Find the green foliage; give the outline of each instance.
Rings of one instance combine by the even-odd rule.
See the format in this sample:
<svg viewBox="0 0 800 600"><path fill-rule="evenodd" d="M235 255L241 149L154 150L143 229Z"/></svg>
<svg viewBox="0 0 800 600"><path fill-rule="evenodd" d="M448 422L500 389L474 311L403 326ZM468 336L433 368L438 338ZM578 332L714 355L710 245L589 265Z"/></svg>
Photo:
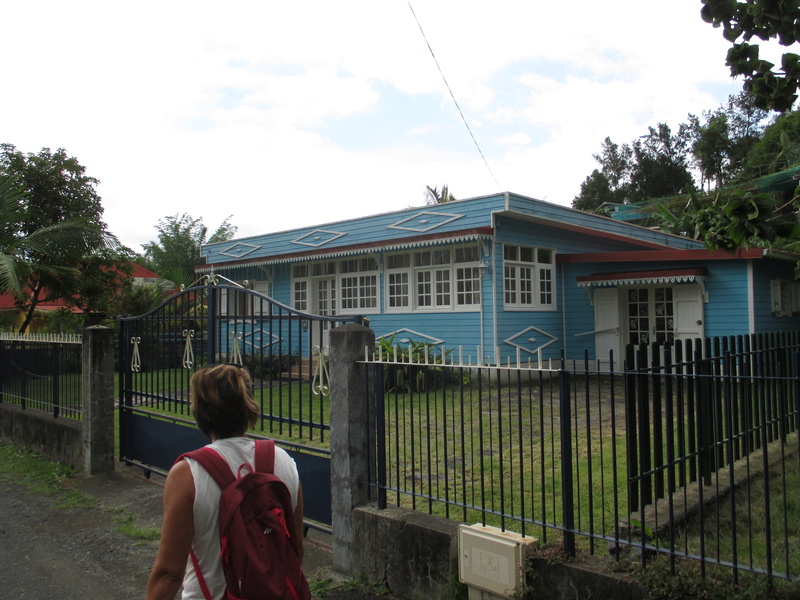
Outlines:
<svg viewBox="0 0 800 600"><path fill-rule="evenodd" d="M763 134L753 145L751 150L748 154L742 170L737 179L741 181L748 181L788 167L800 163L800 111L793 111L780 116L764 130Z"/></svg>
<svg viewBox="0 0 800 600"><path fill-rule="evenodd" d="M161 536L161 528L152 528L142 527L137 524L135 514L129 513L124 515L120 514L115 518L118 525L118 530L123 534L133 539L148 541L158 541Z"/></svg>
<svg viewBox="0 0 800 600"><path fill-rule="evenodd" d="M424 342L412 342L405 346L395 343L395 333L390 338L384 337L377 340L375 352L383 362L391 363L384 368L384 391L403 393L411 391L424 391L434 389L443 382L443 371L441 367L436 367L437 363L441 364L445 358L453 349L447 350L443 354L439 348Z"/></svg>
<svg viewBox="0 0 800 600"><path fill-rule="evenodd" d="M203 223L202 218L194 218L186 213L162 218L155 227L158 232L158 242L147 242L143 246L146 265L161 276L179 285L190 285L194 279L194 268L203 263L202 248L204 244L231 240L238 229L229 222L230 217L224 220L214 233L208 238L208 229Z"/></svg>
<svg viewBox="0 0 800 600"><path fill-rule="evenodd" d="M15 297L17 307L26 315L19 332L24 332L33 319L36 308L42 302L59 299L85 312L104 312L110 301L128 281L130 255L107 230L101 219L103 210L94 187L100 182L85 174L85 168L62 148L53 153L47 147L37 154L22 154L13 145L0 145L0 291L10 291Z"/></svg>
<svg viewBox="0 0 800 600"><path fill-rule="evenodd" d="M721 249L731 252L744 247L768 247L785 238L796 238L800 233L800 228L792 213L786 214L778 209L777 201L769 194L737 190L729 195L717 194L713 202L698 210L695 214L696 224L699 235L708 249Z"/></svg>
<svg viewBox="0 0 800 600"><path fill-rule="evenodd" d="M427 205L433 205L455 201L456 199L450 191L447 184L444 184L440 192L437 187L426 186L425 196Z"/></svg>
<svg viewBox="0 0 800 600"><path fill-rule="evenodd" d="M772 585L767 577L740 571L738 584L734 584L733 572L727 567L706 566L704 577L699 561L678 560L673 572L668 557L660 556L636 571L637 580L649 591L648 599L657 600L683 600L687 599L708 600L762 600L766 598L777 600L789 600L796 597L795 584L784 584Z"/></svg>
<svg viewBox="0 0 800 600"><path fill-rule="evenodd" d="M61 491L61 484L67 479L75 475L75 471L68 465L47 460L40 455L20 448L16 446L0 443L0 479L7 482L12 482L23 486L32 493L49 496L58 495Z"/></svg>
<svg viewBox="0 0 800 600"><path fill-rule="evenodd" d="M777 40L780 45L789 46L800 41L800 7L796 0L748 0L744 1L722 0L702 0L701 18L715 27L722 27L724 38L733 44L727 54L727 63L733 77L743 76L745 80L744 88L754 95L759 108L784 112L790 109L797 98L797 90L800 83L800 56L787 52L783 54L781 64L782 74L774 70L775 65L759 57L759 46L748 42L754 37L764 41ZM742 42L736 43L740 37Z"/></svg>
<svg viewBox="0 0 800 600"><path fill-rule="evenodd" d="M123 290L111 304L109 308L109 316L128 315L142 315L149 312L159 306L166 298L169 291L166 287L158 284L144 284L146 285L131 286Z"/></svg>

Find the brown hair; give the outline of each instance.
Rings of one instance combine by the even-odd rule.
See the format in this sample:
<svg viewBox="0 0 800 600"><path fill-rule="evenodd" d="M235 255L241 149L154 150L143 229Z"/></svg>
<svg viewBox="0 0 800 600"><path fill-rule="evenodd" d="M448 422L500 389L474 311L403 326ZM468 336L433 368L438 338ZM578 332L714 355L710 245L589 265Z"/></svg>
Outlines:
<svg viewBox="0 0 800 600"><path fill-rule="evenodd" d="M190 381L190 396L191 408L198 426L205 435L223 438L239 436L257 423L260 412L253 395L251 377L245 368L232 365L221 364L202 367L193 374Z"/></svg>

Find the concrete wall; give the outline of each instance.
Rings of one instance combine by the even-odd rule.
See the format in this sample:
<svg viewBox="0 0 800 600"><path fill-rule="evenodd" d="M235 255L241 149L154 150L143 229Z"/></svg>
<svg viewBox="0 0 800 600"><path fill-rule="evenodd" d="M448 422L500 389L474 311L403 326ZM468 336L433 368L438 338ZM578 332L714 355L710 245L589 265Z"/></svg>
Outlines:
<svg viewBox="0 0 800 600"><path fill-rule="evenodd" d="M23 409L16 405L0 402L0 438L5 443L9 443L41 454L52 460L66 463L79 470L83 468L82 423L73 419L61 418L53 418L52 414L33 409Z"/></svg>
<svg viewBox="0 0 800 600"><path fill-rule="evenodd" d="M405 598L444 598L452 596L452 587L458 580L458 522L399 507L390 507L380 510L374 503L356 508L353 512L353 526L358 543L353 560L354 574L364 575L368 581L383 581L394 595Z"/></svg>
<svg viewBox="0 0 800 600"><path fill-rule="evenodd" d="M108 328L96 326L85 329L83 333L82 362L82 376L83 396L81 421L64 418L54 418L50 413L0 402L0 437L3 441L37 452L49 458L72 466L88 475L114 471L114 379L113 360L114 354L113 331Z"/></svg>

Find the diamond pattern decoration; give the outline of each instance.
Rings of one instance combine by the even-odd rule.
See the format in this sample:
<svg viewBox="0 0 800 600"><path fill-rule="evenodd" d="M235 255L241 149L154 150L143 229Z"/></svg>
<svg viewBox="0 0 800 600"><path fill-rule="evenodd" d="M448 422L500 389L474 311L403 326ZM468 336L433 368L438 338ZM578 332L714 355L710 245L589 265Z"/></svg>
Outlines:
<svg viewBox="0 0 800 600"><path fill-rule="evenodd" d="M379 337L378 339L391 338L394 334L395 338L395 343L400 344L408 344L413 342L417 343L420 342L427 343L433 346L442 344L444 340L436 338L405 328L403 328Z"/></svg>
<svg viewBox="0 0 800 600"><path fill-rule="evenodd" d="M291 243L314 247L320 247L329 243L347 234L346 233L326 230L322 229L316 229L292 241Z"/></svg>
<svg viewBox="0 0 800 600"><path fill-rule="evenodd" d="M265 349L272 345L281 341L281 337L272 333L262 328L261 328L250 331L244 335L244 345L250 348L257 350Z"/></svg>
<svg viewBox="0 0 800 600"><path fill-rule="evenodd" d="M237 242L237 243L220 252L221 255L227 256L238 259L243 257L261 248L263 246L258 246L241 242Z"/></svg>
<svg viewBox="0 0 800 600"><path fill-rule="evenodd" d="M531 326L503 341L504 343L528 353L533 354L557 341L558 338L536 327ZM534 335L530 335L533 331L545 337L542 339L538 338ZM527 339L522 339L527 336Z"/></svg>
<svg viewBox="0 0 800 600"><path fill-rule="evenodd" d="M386 227L392 229L398 229L415 232L424 233L447 224L464 216L463 214L456 214L442 213L425 210L401 220Z"/></svg>

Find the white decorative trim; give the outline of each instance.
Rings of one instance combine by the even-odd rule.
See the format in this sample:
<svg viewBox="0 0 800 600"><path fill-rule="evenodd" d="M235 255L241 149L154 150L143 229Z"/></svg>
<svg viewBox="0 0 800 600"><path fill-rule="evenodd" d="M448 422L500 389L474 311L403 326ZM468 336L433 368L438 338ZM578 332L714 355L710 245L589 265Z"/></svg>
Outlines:
<svg viewBox="0 0 800 600"><path fill-rule="evenodd" d="M390 229L397 229L421 233L425 233L449 223L465 216L464 214L456 214L442 213L426 210L387 226ZM431 219L421 218L423 217L443 217L443 219L438 219L435 223L430 223ZM419 222L419 226L414 227L405 225L415 221Z"/></svg>
<svg viewBox="0 0 800 600"><path fill-rule="evenodd" d="M401 339L394 338L397 344L408 344L414 342L425 342L437 346L443 344L444 340L439 339L405 328L377 337L376 340L379 340L403 334L409 334L406 336L401 336Z"/></svg>
<svg viewBox="0 0 800 600"><path fill-rule="evenodd" d="M263 247L241 242L237 242L231 246L219 252L222 255L238 259L242 258L255 251ZM239 248L242 250L234 250Z"/></svg>
<svg viewBox="0 0 800 600"><path fill-rule="evenodd" d="M597 287L610 287L630 285L666 284L687 283L700 283L701 285L705 283L706 277L701 275L689 274L691 275L672 275L645 277L622 278L601 280L585 281L577 282L578 287L584 288Z"/></svg>
<svg viewBox="0 0 800 600"><path fill-rule="evenodd" d="M428 246L437 246L456 243L488 240L492 238L489 234L471 233L433 239L410 241L397 240L387 244L368 248L344 249L337 251L327 252L323 255L311 255L300 258L296 257L268 258L261 260L255 260L244 265L240 264L228 265L224 263L219 263L211 265L203 265L195 268L195 272L199 274L216 272L243 267L257 266L266 266L320 260L321 258L328 259L390 251L418 248Z"/></svg>
<svg viewBox="0 0 800 600"><path fill-rule="evenodd" d="M528 353L532 354L543 349L557 341L557 337L533 326L530 326L525 329L505 340L502 342L504 343ZM515 340L533 331L536 332L551 339L546 342L530 349L515 342ZM535 337L531 337L524 341L531 343L532 344L536 344L539 340Z"/></svg>
<svg viewBox="0 0 800 600"><path fill-rule="evenodd" d="M330 243L346 235L346 233L326 230L322 229L316 229L292 241L291 243L313 247L320 247ZM302 241L312 237L316 241L314 242ZM325 234L324 236L319 234Z"/></svg>

